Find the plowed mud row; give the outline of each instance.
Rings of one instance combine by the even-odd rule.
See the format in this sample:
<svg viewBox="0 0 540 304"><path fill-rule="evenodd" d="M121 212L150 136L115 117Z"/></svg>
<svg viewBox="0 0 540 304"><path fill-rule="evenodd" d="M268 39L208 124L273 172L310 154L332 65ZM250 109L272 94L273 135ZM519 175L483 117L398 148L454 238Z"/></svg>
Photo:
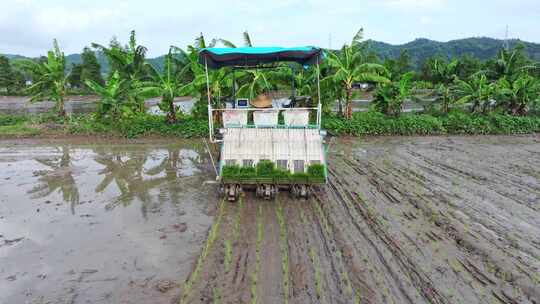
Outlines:
<svg viewBox="0 0 540 304"><path fill-rule="evenodd" d="M260 201L248 192L237 204L224 203L218 214L219 226L209 238L214 238L208 252L195 271L196 277L182 295L184 303L540 303L540 141L538 137L458 137L454 138L416 138L342 142L333 145L329 154L329 185L320 189L307 201L293 200L285 193L280 193L275 201Z"/></svg>

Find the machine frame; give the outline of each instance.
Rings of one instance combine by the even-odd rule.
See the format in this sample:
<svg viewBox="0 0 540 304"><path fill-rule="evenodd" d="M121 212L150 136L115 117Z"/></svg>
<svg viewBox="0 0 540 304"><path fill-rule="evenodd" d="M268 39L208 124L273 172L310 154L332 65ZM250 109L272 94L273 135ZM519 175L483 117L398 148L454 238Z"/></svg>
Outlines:
<svg viewBox="0 0 540 304"><path fill-rule="evenodd" d="M207 90L209 138L211 143L220 145L220 157L217 177L221 185L220 190L228 200L235 201L243 190L255 190L257 196L269 199L274 197L279 191L284 189L288 190L297 197L307 197L314 186L323 185L327 183L326 164L326 154L323 137L327 134L321 127L321 116L322 112L320 86L320 62L324 55L322 49L311 47L285 48L274 47L270 48L204 48L199 53L199 63L203 64L205 68ZM303 66L316 65L317 81L317 107L283 108L249 108L245 109L233 108L213 108L209 79L209 68L217 69L227 67L233 67L233 99L236 99L234 69L248 69L269 68L265 65L279 62L296 62ZM262 136L271 138L272 151L274 150L275 136L282 136L290 146L289 142L299 142L305 146L305 157L301 159L304 165L303 172L296 172L300 168L295 165L294 170L288 162L286 170L295 173L305 173L310 163L317 162L324 166L324 179L319 178L315 179L291 178L272 180L259 178L242 180L230 180L222 178L222 169L224 165L223 155L227 145L231 146L230 138L234 132L247 141L238 140L233 145L241 145L252 144ZM260 115L273 111L280 115L293 115L302 111L315 112L315 124L289 125L274 124L270 125L245 124L233 125L224 125L217 133L214 119L216 115L233 114L238 111L242 111L237 114ZM311 143L310 151L316 155L309 158L307 150ZM259 142L254 145L263 144L264 138ZM257 131L250 131L246 129L261 129ZM223 138L216 138L217 134L221 134ZM255 161L262 160L259 156ZM293 96L294 94L294 80L293 82ZM285 142L279 142L282 146ZM320 151L316 152L318 146Z"/></svg>

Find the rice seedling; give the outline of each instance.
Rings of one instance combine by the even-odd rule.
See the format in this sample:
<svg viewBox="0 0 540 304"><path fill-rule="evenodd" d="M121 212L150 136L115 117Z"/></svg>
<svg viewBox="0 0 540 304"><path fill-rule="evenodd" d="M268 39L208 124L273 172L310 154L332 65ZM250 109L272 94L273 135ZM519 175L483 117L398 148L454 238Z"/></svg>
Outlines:
<svg viewBox="0 0 540 304"><path fill-rule="evenodd" d="M213 304L220 304L221 302L221 296L220 292L218 288L214 288L213 291Z"/></svg>
<svg viewBox="0 0 540 304"><path fill-rule="evenodd" d="M322 293L322 286L320 268L318 260L315 251L311 246L309 249L309 256L315 270L315 287L316 295L318 299L321 299Z"/></svg>
<svg viewBox="0 0 540 304"><path fill-rule="evenodd" d="M275 207L276 215L279 225L280 235L279 233L280 239L281 263L282 275L283 275L282 284L284 296L284 303L287 304L289 296L289 264L288 251L287 232L283 215L283 210L281 202L276 202Z"/></svg>
<svg viewBox="0 0 540 304"><path fill-rule="evenodd" d="M251 285L251 304L257 304L257 294L258 274L260 269L261 255L261 250L263 239L264 234L262 218L262 206L259 206L257 216L257 230L256 253L256 260L255 269L251 275L252 284Z"/></svg>
<svg viewBox="0 0 540 304"><path fill-rule="evenodd" d="M225 272L229 272L232 259L232 248L231 241L228 239L224 241L224 264Z"/></svg>
<svg viewBox="0 0 540 304"><path fill-rule="evenodd" d="M204 246L202 250L200 255L197 260L196 265L188 280L185 282L182 296L180 300L180 304L186 303L188 297L191 291L193 285L197 279L199 275L202 266L211 249L214 242L217 236L219 229L220 224L224 213L225 200L222 200L220 204L218 215L209 232Z"/></svg>

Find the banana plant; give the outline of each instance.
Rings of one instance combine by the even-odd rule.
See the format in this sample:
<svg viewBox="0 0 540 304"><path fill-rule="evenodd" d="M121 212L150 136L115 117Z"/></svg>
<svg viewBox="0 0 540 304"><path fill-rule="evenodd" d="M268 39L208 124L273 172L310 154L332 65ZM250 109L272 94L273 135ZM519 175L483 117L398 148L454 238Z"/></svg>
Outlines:
<svg viewBox="0 0 540 304"><path fill-rule="evenodd" d="M492 104L495 87L493 83L490 83L486 76L481 73L474 74L466 81L456 78L454 79L453 94L458 98L455 102L455 104L466 104L472 102L471 111L472 113L477 112L481 112L486 113Z"/></svg>
<svg viewBox="0 0 540 304"><path fill-rule="evenodd" d="M173 55L171 48L165 58L165 64L163 73L158 72L154 67L148 64L148 68L150 72L150 80L141 82L137 92L146 98L161 96L161 101L159 105L161 110L167 112L167 120L170 124L176 122L176 111L174 103L174 99L178 96L183 85L182 84L175 75L175 67L173 63Z"/></svg>
<svg viewBox="0 0 540 304"><path fill-rule="evenodd" d="M103 53L107 57L111 70L110 78L116 71L121 79L126 81L129 88L132 91L136 90L140 82L144 80L148 77L148 70L145 62L146 58L147 48L137 44L135 31L131 31L128 44L124 47L120 45L120 43L115 40L112 41L108 47L96 43L92 43L92 47ZM144 111L144 101L138 94L129 94L128 96L131 100L128 101L133 110L140 112Z"/></svg>
<svg viewBox="0 0 540 304"><path fill-rule="evenodd" d="M92 80L85 81L86 85L99 97L98 111L98 115L102 118L109 116L114 120L121 118L121 115L129 108L127 103L132 99L126 97L130 94L130 90L125 79L121 79L118 71L115 71L111 77L106 82L104 86Z"/></svg>
<svg viewBox="0 0 540 304"><path fill-rule="evenodd" d="M506 77L501 78L496 84L498 98L499 102L498 106L503 107L508 114L515 115L525 115L531 107L533 107L540 102L540 80L523 73L518 78L513 81L509 81Z"/></svg>
<svg viewBox="0 0 540 304"><path fill-rule="evenodd" d="M506 49L501 49L497 54L496 58L491 63L491 68L489 71L490 75L491 75L496 79L506 78L508 81L513 82L523 74L528 72L539 68L538 64L531 63L529 59L524 55L522 46L518 46L510 50Z"/></svg>
<svg viewBox="0 0 540 304"><path fill-rule="evenodd" d="M327 76L333 78L335 83L339 83L342 87L345 93L346 108L345 115L348 119L352 119L352 102L353 84L358 82L381 83L389 83L390 81L387 76L388 72L384 66L376 63L372 63L365 45L361 43L363 36L363 29L360 29L354 37L350 45L345 44L339 52L329 52L328 57L328 64L335 72Z"/></svg>
<svg viewBox="0 0 540 304"><path fill-rule="evenodd" d="M54 101L56 109L59 115L63 117L66 115L65 106L65 98L67 93L68 81L68 75L65 68L65 60L64 53L60 51L60 49L56 39L53 42L53 49L49 51L45 61L41 62L37 62L33 60L25 60L19 61L21 68L30 74L33 80L33 84L27 89L31 96L30 101L41 101L47 99Z"/></svg>
<svg viewBox="0 0 540 304"><path fill-rule="evenodd" d="M404 100L411 96L411 82L413 75L411 71L400 76L397 81L380 84L375 91L373 102L375 109L382 113L396 117L401 113Z"/></svg>

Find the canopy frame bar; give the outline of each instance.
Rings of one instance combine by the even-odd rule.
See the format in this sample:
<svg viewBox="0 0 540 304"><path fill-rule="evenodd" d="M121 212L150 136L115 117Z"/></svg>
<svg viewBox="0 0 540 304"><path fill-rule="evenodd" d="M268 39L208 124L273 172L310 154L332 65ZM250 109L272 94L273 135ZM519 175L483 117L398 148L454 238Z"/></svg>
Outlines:
<svg viewBox="0 0 540 304"><path fill-rule="evenodd" d="M213 111L223 111L226 109L213 109L211 99L210 84L208 66L208 59L205 53L204 58L205 73L207 90L208 112L208 116L209 138L211 143L216 143L220 141L214 139L214 132ZM245 66L234 65L228 66L232 67L233 87L233 98L236 98L235 69L273 69L281 67L275 64L276 63L285 61L301 63L297 60L289 60L286 58L280 58L278 52L276 55L276 61L267 62L273 65L268 66L264 64L258 65L248 65L247 61L248 57L245 56ZM321 125L322 108L320 86L320 58L322 50L318 49L318 51L312 56L316 56L316 62L315 62L317 77L317 105L316 126L320 131ZM295 73L292 65L288 65L292 73L292 81L291 83L293 98L295 94ZM225 65L216 67L221 68L228 67L227 65ZM291 108L290 110L299 109L297 108Z"/></svg>

